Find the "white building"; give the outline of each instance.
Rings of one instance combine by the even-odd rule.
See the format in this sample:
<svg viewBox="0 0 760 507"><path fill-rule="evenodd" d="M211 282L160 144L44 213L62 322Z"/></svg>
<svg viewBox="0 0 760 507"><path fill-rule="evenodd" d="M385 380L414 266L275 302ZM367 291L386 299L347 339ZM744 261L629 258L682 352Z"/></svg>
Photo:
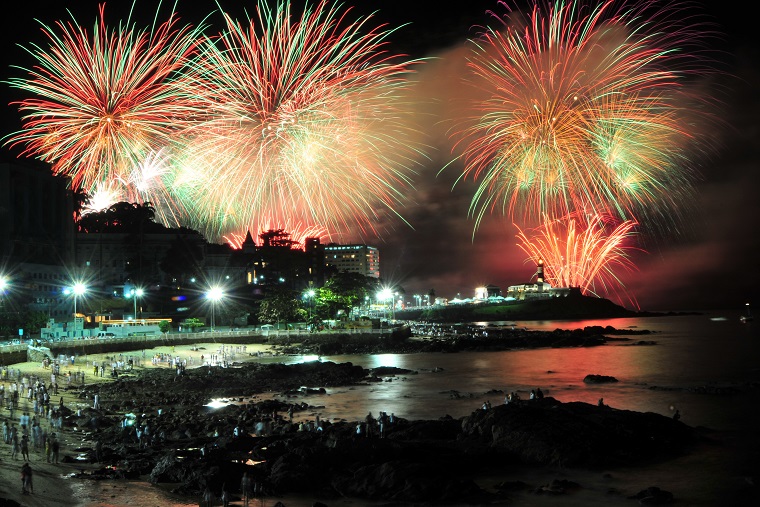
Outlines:
<svg viewBox="0 0 760 507"><path fill-rule="evenodd" d="M334 267L340 272L345 272L358 273L368 277L380 278L380 269L379 250L375 247L362 244L357 244L341 245L332 243L325 246L325 265Z"/></svg>

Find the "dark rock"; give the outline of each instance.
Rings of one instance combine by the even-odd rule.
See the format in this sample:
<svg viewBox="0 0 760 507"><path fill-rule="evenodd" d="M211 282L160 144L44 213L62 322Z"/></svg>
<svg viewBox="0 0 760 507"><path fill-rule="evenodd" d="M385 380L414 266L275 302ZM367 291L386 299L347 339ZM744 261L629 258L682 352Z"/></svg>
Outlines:
<svg viewBox="0 0 760 507"><path fill-rule="evenodd" d="M572 481L561 479L563 480L554 479L550 484L539 487L533 492L537 494L545 494L558 495L563 494L569 491L579 489L580 485Z"/></svg>
<svg viewBox="0 0 760 507"><path fill-rule="evenodd" d="M465 501L473 503L490 496L473 482L452 475L446 466L429 462L421 463L411 463L403 461L393 461L376 465L370 464L356 470L350 479L340 481L334 485L342 495L375 499L386 499L398 502L448 502Z"/></svg>
<svg viewBox="0 0 760 507"><path fill-rule="evenodd" d="M618 382L618 379L612 376L608 376L595 374L589 374L584 377L584 383L611 383Z"/></svg>
<svg viewBox="0 0 760 507"><path fill-rule="evenodd" d="M487 503L496 498L466 478L497 465L514 464L602 467L613 465L630 465L679 455L696 439L691 427L664 416L611 409L605 411L584 403L562 403L552 398L526 400L477 411L464 418L443 417L437 420L413 421L402 419L387 427L387 438L356 436L357 421L323 422L323 431L300 431L287 420L288 407L303 411L314 410L307 404L270 400L228 405L215 411L204 405L209 398L248 399L257 393L297 390L301 387L350 386L368 379L368 371L350 363L317 362L291 365L268 365L253 363L240 368L192 369L181 377L179 389L166 390L166 383L175 381L175 371L148 369L131 379L121 379L113 383L86 386L80 394L90 400L96 392L114 412L101 414L98 433L104 447L103 465L113 467L113 477L148 477L152 483L177 483L173 491L197 497L207 485L216 492L225 484L239 484L247 461L260 463L248 470L268 495L296 493L329 498L343 495L375 501L458 505ZM139 448L132 428L122 428L119 423L126 412L137 414L135 424L149 424L152 437L151 446ZM543 487L544 493L553 494L573 489L573 484L555 482ZM243 428L241 437L232 436L235 428ZM158 416L156 407L171 407ZM87 422L92 415L84 412L81 421Z"/></svg>
<svg viewBox="0 0 760 507"><path fill-rule="evenodd" d="M412 370L407 369L387 366L380 367L374 368L370 370L373 375L381 377L384 376L396 376L417 373Z"/></svg>
<svg viewBox="0 0 760 507"><path fill-rule="evenodd" d="M522 481L516 480L518 481L503 481L494 485L494 488L500 491L521 491L526 489L530 486L528 484Z"/></svg>
<svg viewBox="0 0 760 507"><path fill-rule="evenodd" d="M641 491L635 495L630 497L632 499L638 499L640 504L645 505L665 505L674 503L674 498L672 493L661 489L655 486L653 486Z"/></svg>
<svg viewBox="0 0 760 507"><path fill-rule="evenodd" d="M529 400L497 406L488 411L479 410L462 419L462 435L458 438L467 442L476 442L498 451L505 452L525 463L543 466L578 466L599 467L646 461L683 452L696 438L691 428L681 428L678 422L659 414L610 409L601 411L596 406L580 402L562 403L549 396L539 400Z"/></svg>

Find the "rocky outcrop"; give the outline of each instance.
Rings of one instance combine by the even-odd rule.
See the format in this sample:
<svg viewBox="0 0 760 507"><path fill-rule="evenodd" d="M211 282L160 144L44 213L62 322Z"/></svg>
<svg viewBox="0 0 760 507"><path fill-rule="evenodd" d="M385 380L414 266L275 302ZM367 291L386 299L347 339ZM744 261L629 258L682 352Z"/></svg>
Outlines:
<svg viewBox="0 0 760 507"><path fill-rule="evenodd" d="M462 440L474 441L515 458L521 463L544 466L549 465L583 467L600 467L642 463L653 459L676 455L684 451L696 438L692 430L679 422L657 414L619 410L578 402L562 403L550 397L497 406L489 410L476 412L462 420Z"/></svg>
<svg viewBox="0 0 760 507"><path fill-rule="evenodd" d="M87 409L68 416L67 424L92 427L103 444L101 463L108 466L100 470L97 478L148 476L151 482L178 484L174 493L197 495L207 486L218 493L224 484L237 486L245 470L267 496L293 493L405 503L454 504L490 503L494 494L483 490L469 478L496 465L555 465L585 467L628 465L671 457L685 451L696 438L689 426L653 413L644 414L581 403L563 403L551 398L521 401L477 411L464 418L412 421L401 419L387 425L385 438L380 438L376 428L356 434L357 421L322 422L319 429L291 424L287 411L292 405L274 400L232 404L214 411L203 405L209 398L224 395L230 397L275 389L282 392L304 386L349 385L372 377L372 372L350 364L314 363L288 365L253 365L243 368L189 370L179 381L172 370L149 370L133 378L83 389L83 398L98 392L107 411ZM140 446L133 428L120 425L126 411L136 414L135 424L148 425L150 438ZM536 493L555 494L573 489L573 484L551 484L543 486ZM180 382L176 389L166 390L167 382ZM94 450L79 449L94 460ZM310 410L302 402L296 410Z"/></svg>
<svg viewBox="0 0 760 507"><path fill-rule="evenodd" d="M586 383L592 384L607 383L611 383L618 382L618 379L612 376L601 375L597 374L589 374L584 377L583 382Z"/></svg>

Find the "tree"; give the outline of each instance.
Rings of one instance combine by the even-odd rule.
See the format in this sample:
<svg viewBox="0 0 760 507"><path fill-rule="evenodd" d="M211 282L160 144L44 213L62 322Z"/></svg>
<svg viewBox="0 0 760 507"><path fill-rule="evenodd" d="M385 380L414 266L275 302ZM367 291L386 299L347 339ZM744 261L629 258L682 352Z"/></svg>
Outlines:
<svg viewBox="0 0 760 507"><path fill-rule="evenodd" d="M327 318L334 318L341 312L349 315L353 307L364 302L376 284L376 280L358 273L348 272L341 272L328 279L323 287L318 290L315 298L317 314Z"/></svg>
<svg viewBox="0 0 760 507"><path fill-rule="evenodd" d="M159 328L160 332L165 334L169 332L171 329L171 325L169 321L163 320L159 322Z"/></svg>
<svg viewBox="0 0 760 507"><path fill-rule="evenodd" d="M149 201L142 204L125 202L119 202L102 211L93 212L82 215L78 222L80 232L95 233L104 233L111 232L120 233L143 234L147 232L157 232L166 230L166 227L155 222L155 209Z"/></svg>
<svg viewBox="0 0 760 507"><path fill-rule="evenodd" d="M259 238L261 239L262 243L261 242L262 247L281 247L291 249L300 244L296 241L290 239L291 234L281 229L270 229L259 234Z"/></svg>
<svg viewBox="0 0 760 507"><path fill-rule="evenodd" d="M277 323L279 328L279 323L284 321L287 322L298 320L299 301L296 295L292 290L276 288L270 291L260 304L258 316L259 321L270 324Z"/></svg>
<svg viewBox="0 0 760 507"><path fill-rule="evenodd" d="M43 312L30 310L27 306L22 306L16 311L4 309L6 311L0 311L0 336L11 337L18 337L19 328L23 330L25 335L37 333L47 324L48 318L47 314Z"/></svg>
<svg viewBox="0 0 760 507"><path fill-rule="evenodd" d="M179 325L189 328L190 332L194 332L197 329L205 325L200 319L196 318L187 318Z"/></svg>

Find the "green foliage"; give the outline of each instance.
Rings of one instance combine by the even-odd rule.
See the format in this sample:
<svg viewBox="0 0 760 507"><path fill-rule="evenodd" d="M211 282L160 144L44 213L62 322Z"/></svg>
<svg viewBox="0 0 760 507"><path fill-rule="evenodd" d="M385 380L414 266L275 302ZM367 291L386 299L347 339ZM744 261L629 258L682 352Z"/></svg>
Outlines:
<svg viewBox="0 0 760 507"><path fill-rule="evenodd" d="M118 202L104 210L86 214L81 217L78 224L80 231L91 233L128 233L159 232L167 229L164 226L155 222L155 209L150 202L140 203Z"/></svg>
<svg viewBox="0 0 760 507"><path fill-rule="evenodd" d="M299 316L298 312L300 304L296 293L290 290L278 288L271 291L260 304L258 316L259 322L270 324L284 322L290 322L299 320Z"/></svg>
<svg viewBox="0 0 760 507"><path fill-rule="evenodd" d="M206 325L200 319L196 318L189 318L184 320L181 324L181 326L189 328L191 332L192 331L196 330L198 328L203 327Z"/></svg>
<svg viewBox="0 0 760 507"><path fill-rule="evenodd" d="M375 289L376 279L356 273L341 272L330 278L322 288L318 289L315 298L316 312L320 317L329 319L337 317L341 310L348 315L353 307L362 304L367 296Z"/></svg>
<svg viewBox="0 0 760 507"><path fill-rule="evenodd" d="M46 313L38 311L32 311L25 307L21 307L18 311L4 311L0 307L0 336L18 338L18 330L23 328L25 337L31 334L39 333L40 329L47 324L48 317Z"/></svg>
<svg viewBox="0 0 760 507"><path fill-rule="evenodd" d="M171 325L169 321L163 320L159 323L159 328L160 332L165 334L169 332L171 329Z"/></svg>

